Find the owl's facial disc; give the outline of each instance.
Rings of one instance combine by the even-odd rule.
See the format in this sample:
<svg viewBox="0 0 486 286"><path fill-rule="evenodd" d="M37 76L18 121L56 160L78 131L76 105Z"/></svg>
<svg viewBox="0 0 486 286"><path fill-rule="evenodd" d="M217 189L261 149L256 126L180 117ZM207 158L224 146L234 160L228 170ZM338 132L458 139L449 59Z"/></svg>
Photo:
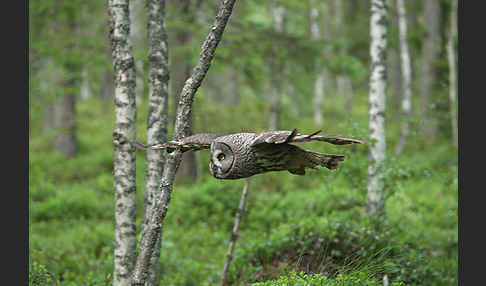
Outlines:
<svg viewBox="0 0 486 286"><path fill-rule="evenodd" d="M211 145L211 157L209 167L211 173L214 177L218 178L222 177L230 171L233 164L234 159L234 155L231 149L227 144L219 142L213 142Z"/></svg>

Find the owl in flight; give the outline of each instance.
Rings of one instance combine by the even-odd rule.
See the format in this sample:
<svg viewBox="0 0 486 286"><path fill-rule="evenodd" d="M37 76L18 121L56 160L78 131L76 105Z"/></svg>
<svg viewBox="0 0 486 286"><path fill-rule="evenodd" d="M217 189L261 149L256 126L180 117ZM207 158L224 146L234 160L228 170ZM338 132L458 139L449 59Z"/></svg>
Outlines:
<svg viewBox="0 0 486 286"><path fill-rule="evenodd" d="M327 142L336 145L359 144L370 144L365 141L337 136L317 136L320 130L309 135L302 135L295 129L291 131L270 131L259 133L245 133L223 134L200 133L174 141L149 146L136 142L137 147L144 149L165 149L169 154L177 148L184 152L211 149L209 168L210 172L216 179L235 179L246 178L254 175L271 171L281 171L286 170L293 174L300 175L305 175L305 169L310 168L314 169L318 166L334 169L338 168L340 162L344 161L345 156L321 153L303 149L291 143L299 143L315 141Z"/></svg>

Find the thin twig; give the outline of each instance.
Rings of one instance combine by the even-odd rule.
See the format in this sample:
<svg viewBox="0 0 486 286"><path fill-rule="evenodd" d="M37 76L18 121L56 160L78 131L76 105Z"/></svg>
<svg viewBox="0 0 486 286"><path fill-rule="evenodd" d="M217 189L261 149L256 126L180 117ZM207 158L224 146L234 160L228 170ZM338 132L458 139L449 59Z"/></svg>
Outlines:
<svg viewBox="0 0 486 286"><path fill-rule="evenodd" d="M225 264L223 270L221 277L221 286L225 286L226 280L226 274L228 270L232 260L233 256L233 250L238 236L237 234L242 216L244 211L245 204L249 186L250 178L247 178L244 186L238 208L236 213L235 218L234 226L232 231L230 243L227 251Z"/></svg>

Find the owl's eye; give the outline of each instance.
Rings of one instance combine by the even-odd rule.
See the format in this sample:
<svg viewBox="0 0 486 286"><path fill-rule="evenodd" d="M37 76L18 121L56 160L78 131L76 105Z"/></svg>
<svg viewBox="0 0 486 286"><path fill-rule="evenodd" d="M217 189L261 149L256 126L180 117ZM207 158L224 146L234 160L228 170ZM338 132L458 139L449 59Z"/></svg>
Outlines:
<svg viewBox="0 0 486 286"><path fill-rule="evenodd" d="M222 153L220 153L217 157L218 160L221 161L225 159L225 155Z"/></svg>

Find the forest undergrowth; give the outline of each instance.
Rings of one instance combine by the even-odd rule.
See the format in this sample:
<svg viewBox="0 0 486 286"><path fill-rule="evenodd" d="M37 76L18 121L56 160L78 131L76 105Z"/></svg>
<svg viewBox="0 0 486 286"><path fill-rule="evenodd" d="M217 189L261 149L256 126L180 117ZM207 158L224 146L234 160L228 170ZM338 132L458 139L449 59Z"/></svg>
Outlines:
<svg viewBox="0 0 486 286"><path fill-rule="evenodd" d="M285 172L263 174L253 177L228 278L231 285L359 285L383 285L383 279L388 279L391 285L457 285L458 233L458 201L457 152L445 137L432 144L424 140L415 132L411 133L404 155L394 157L393 148L399 134L399 124L394 114L387 114L386 210L387 220L381 230L375 230L366 215L366 185L368 154L366 146L342 147L319 143L308 143L306 147L317 151L347 155L346 160L338 171L323 169L308 171L307 176L298 176ZM112 106L91 98L77 103L78 121L79 154L70 161L48 148L49 139L35 120L40 113L31 106L29 149L29 285L110 285L113 266L114 214L113 197L113 150L111 139L114 118ZM181 184L176 181L164 226L162 251L159 269L160 285L218 285L244 180L228 181L217 180L210 176L207 166L209 152L200 151L197 155L201 176L198 182ZM312 116L293 115L289 103L284 103L282 129L298 128L301 134L323 129L325 134L367 139L367 96L363 93L355 96L352 113L345 113L340 106L344 100L336 97L324 105L325 127L313 125ZM198 94L195 104L195 132L219 132L264 131L266 126L267 107L263 101L253 99L221 112L220 106ZM137 228L139 233L143 214L143 191L145 171L145 153L137 150ZM138 108L137 137L143 142L145 137L146 103L140 102ZM235 113L243 116L236 120Z"/></svg>

